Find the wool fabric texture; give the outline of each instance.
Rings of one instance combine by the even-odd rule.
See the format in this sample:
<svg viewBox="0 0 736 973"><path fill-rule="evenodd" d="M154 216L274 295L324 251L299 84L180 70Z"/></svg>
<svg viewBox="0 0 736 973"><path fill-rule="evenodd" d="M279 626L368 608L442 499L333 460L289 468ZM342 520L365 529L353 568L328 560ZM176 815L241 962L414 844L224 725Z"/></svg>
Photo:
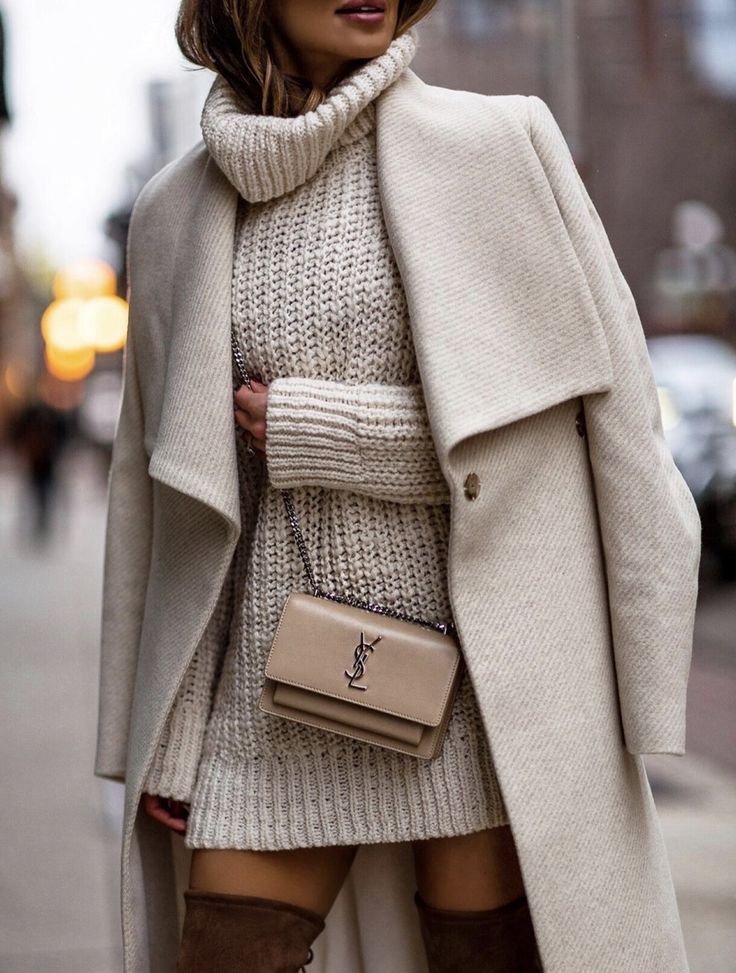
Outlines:
<svg viewBox="0 0 736 973"><path fill-rule="evenodd" d="M222 594L180 688L146 782L146 791L191 802L185 843L189 846L268 849L420 839L466 833L508 822L470 678L463 673L441 756L428 762L264 714L257 707L268 652L287 594L305 588L304 571L280 491L290 489L316 576L327 587L437 621L452 618L446 577L450 516L448 487L439 466L425 407L404 291L383 221L377 185L374 98L399 76L416 51L414 31L394 39L384 54L365 63L329 91L326 101L307 115L279 118L245 112L224 80L216 79L203 110L202 129L209 151L241 196L235 235L232 292L233 319L249 371L268 383L265 459L248 455L242 437L237 440L243 529Z"/></svg>

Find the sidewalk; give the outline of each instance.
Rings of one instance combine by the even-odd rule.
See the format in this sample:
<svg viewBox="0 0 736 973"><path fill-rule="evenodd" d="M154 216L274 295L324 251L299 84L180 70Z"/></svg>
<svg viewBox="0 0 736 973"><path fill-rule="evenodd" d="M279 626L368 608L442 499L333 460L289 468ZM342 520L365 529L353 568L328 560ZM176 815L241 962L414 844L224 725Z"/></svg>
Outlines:
<svg viewBox="0 0 736 973"><path fill-rule="evenodd" d="M645 760L668 850L692 973L732 973L736 968L736 781L725 776L722 770L707 759L687 752L684 756L650 755Z"/></svg>
<svg viewBox="0 0 736 973"><path fill-rule="evenodd" d="M0 832L3 836L0 870L0 970L4 973L118 973L121 969L118 910L118 863L122 786L93 778L105 489L85 461L76 472L57 518L60 528L49 550L35 551L19 539L16 526L18 483L12 475L0 472L0 601L4 635L0 663L0 759L3 769L3 798L0 802ZM693 973L731 973L736 967L736 775L690 749L685 757L646 757L669 851ZM731 632L733 625L713 621L707 631ZM719 619L726 608L718 603L714 610Z"/></svg>
<svg viewBox="0 0 736 973"><path fill-rule="evenodd" d="M5 973L120 973L118 905L119 805L123 787L93 778L97 691L97 650L102 561L101 540L104 523L104 496L88 477L74 482L64 505L56 513L60 529L49 548L35 550L18 537L18 483L4 474L0 479L0 615L3 620L3 647L0 656L0 761L3 773L0 830L3 836L0 869L0 969Z"/></svg>

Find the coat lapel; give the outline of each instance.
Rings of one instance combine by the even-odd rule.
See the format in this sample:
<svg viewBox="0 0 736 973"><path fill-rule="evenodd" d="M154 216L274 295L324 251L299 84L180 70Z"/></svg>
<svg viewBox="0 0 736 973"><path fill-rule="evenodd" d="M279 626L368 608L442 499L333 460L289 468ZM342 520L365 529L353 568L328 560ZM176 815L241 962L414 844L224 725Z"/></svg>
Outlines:
<svg viewBox="0 0 736 973"><path fill-rule="evenodd" d="M522 122L522 96L488 97L428 85L409 69L377 100L377 158L379 185L385 221L407 296L416 353L440 460L463 438L521 418L575 396L609 389L613 373L606 339L593 298L542 167Z"/></svg>
<svg viewBox="0 0 736 973"><path fill-rule="evenodd" d="M167 364L159 429L149 465L150 476L200 501L221 514L229 524L232 539L241 531L236 435L232 401L231 310L232 257L238 194L210 157L206 155L201 178L192 198L190 216L177 242L177 257Z"/></svg>
<svg viewBox="0 0 736 973"><path fill-rule="evenodd" d="M492 99L428 85L409 69L377 99L377 158L379 189L386 225L407 296L414 342L428 410L441 462L464 437L522 418L571 397L609 389L612 379L611 363L600 318L547 178L522 123L513 96ZM238 193L203 149L202 176L191 200L191 214L179 239L162 412L149 470L151 476L207 504L227 520L233 538L241 531L235 430L231 397L233 375L230 343L232 254Z"/></svg>

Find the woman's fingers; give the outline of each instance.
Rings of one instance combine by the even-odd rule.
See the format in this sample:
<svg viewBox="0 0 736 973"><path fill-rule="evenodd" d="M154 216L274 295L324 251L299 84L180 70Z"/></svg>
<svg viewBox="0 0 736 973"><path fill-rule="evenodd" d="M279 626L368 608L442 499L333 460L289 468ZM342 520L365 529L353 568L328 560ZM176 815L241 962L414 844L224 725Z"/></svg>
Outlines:
<svg viewBox="0 0 736 973"><path fill-rule="evenodd" d="M255 448L265 452L266 423L265 419L266 413L267 386L255 379L251 379L253 389L249 389L244 383L234 393L234 414L237 425L250 436L250 441Z"/></svg>
<svg viewBox="0 0 736 973"><path fill-rule="evenodd" d="M245 411L236 407L235 410L235 417L236 421L240 427L250 432L257 439L265 439L265 419L255 419Z"/></svg>
<svg viewBox="0 0 736 973"><path fill-rule="evenodd" d="M233 394L235 403L237 406L255 417L264 417L265 411L268 386L253 379L251 383L252 389L243 384L236 389Z"/></svg>
<svg viewBox="0 0 736 973"><path fill-rule="evenodd" d="M150 816L172 830L182 833L186 832L186 825L189 809L186 803L150 794L144 793L142 799L144 810Z"/></svg>
<svg viewBox="0 0 736 973"><path fill-rule="evenodd" d="M235 420L241 431L246 435L246 439L250 441L254 448L265 451L265 422L254 422L243 411L236 408L235 413Z"/></svg>

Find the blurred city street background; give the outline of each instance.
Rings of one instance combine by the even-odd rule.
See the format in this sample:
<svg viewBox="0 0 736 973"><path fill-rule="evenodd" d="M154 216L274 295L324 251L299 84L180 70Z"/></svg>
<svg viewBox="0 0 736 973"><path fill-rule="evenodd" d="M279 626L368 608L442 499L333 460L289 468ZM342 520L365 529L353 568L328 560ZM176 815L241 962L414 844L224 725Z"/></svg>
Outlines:
<svg viewBox="0 0 736 973"><path fill-rule="evenodd" d="M198 117L212 75L186 69L172 37L177 0L128 0L122 5L95 1L2 0L0 116L0 754L0 973L115 973L121 969L118 886L122 785L93 778L103 553L108 463L118 410L127 316L124 252L131 203L148 177L199 139ZM689 696L686 756L645 757L670 856L692 973L732 973L736 966L736 248L736 0L441 0L421 30L414 70L427 82L490 93L537 93L549 103L569 143L640 309L672 453L697 502L703 524L702 572Z"/></svg>

